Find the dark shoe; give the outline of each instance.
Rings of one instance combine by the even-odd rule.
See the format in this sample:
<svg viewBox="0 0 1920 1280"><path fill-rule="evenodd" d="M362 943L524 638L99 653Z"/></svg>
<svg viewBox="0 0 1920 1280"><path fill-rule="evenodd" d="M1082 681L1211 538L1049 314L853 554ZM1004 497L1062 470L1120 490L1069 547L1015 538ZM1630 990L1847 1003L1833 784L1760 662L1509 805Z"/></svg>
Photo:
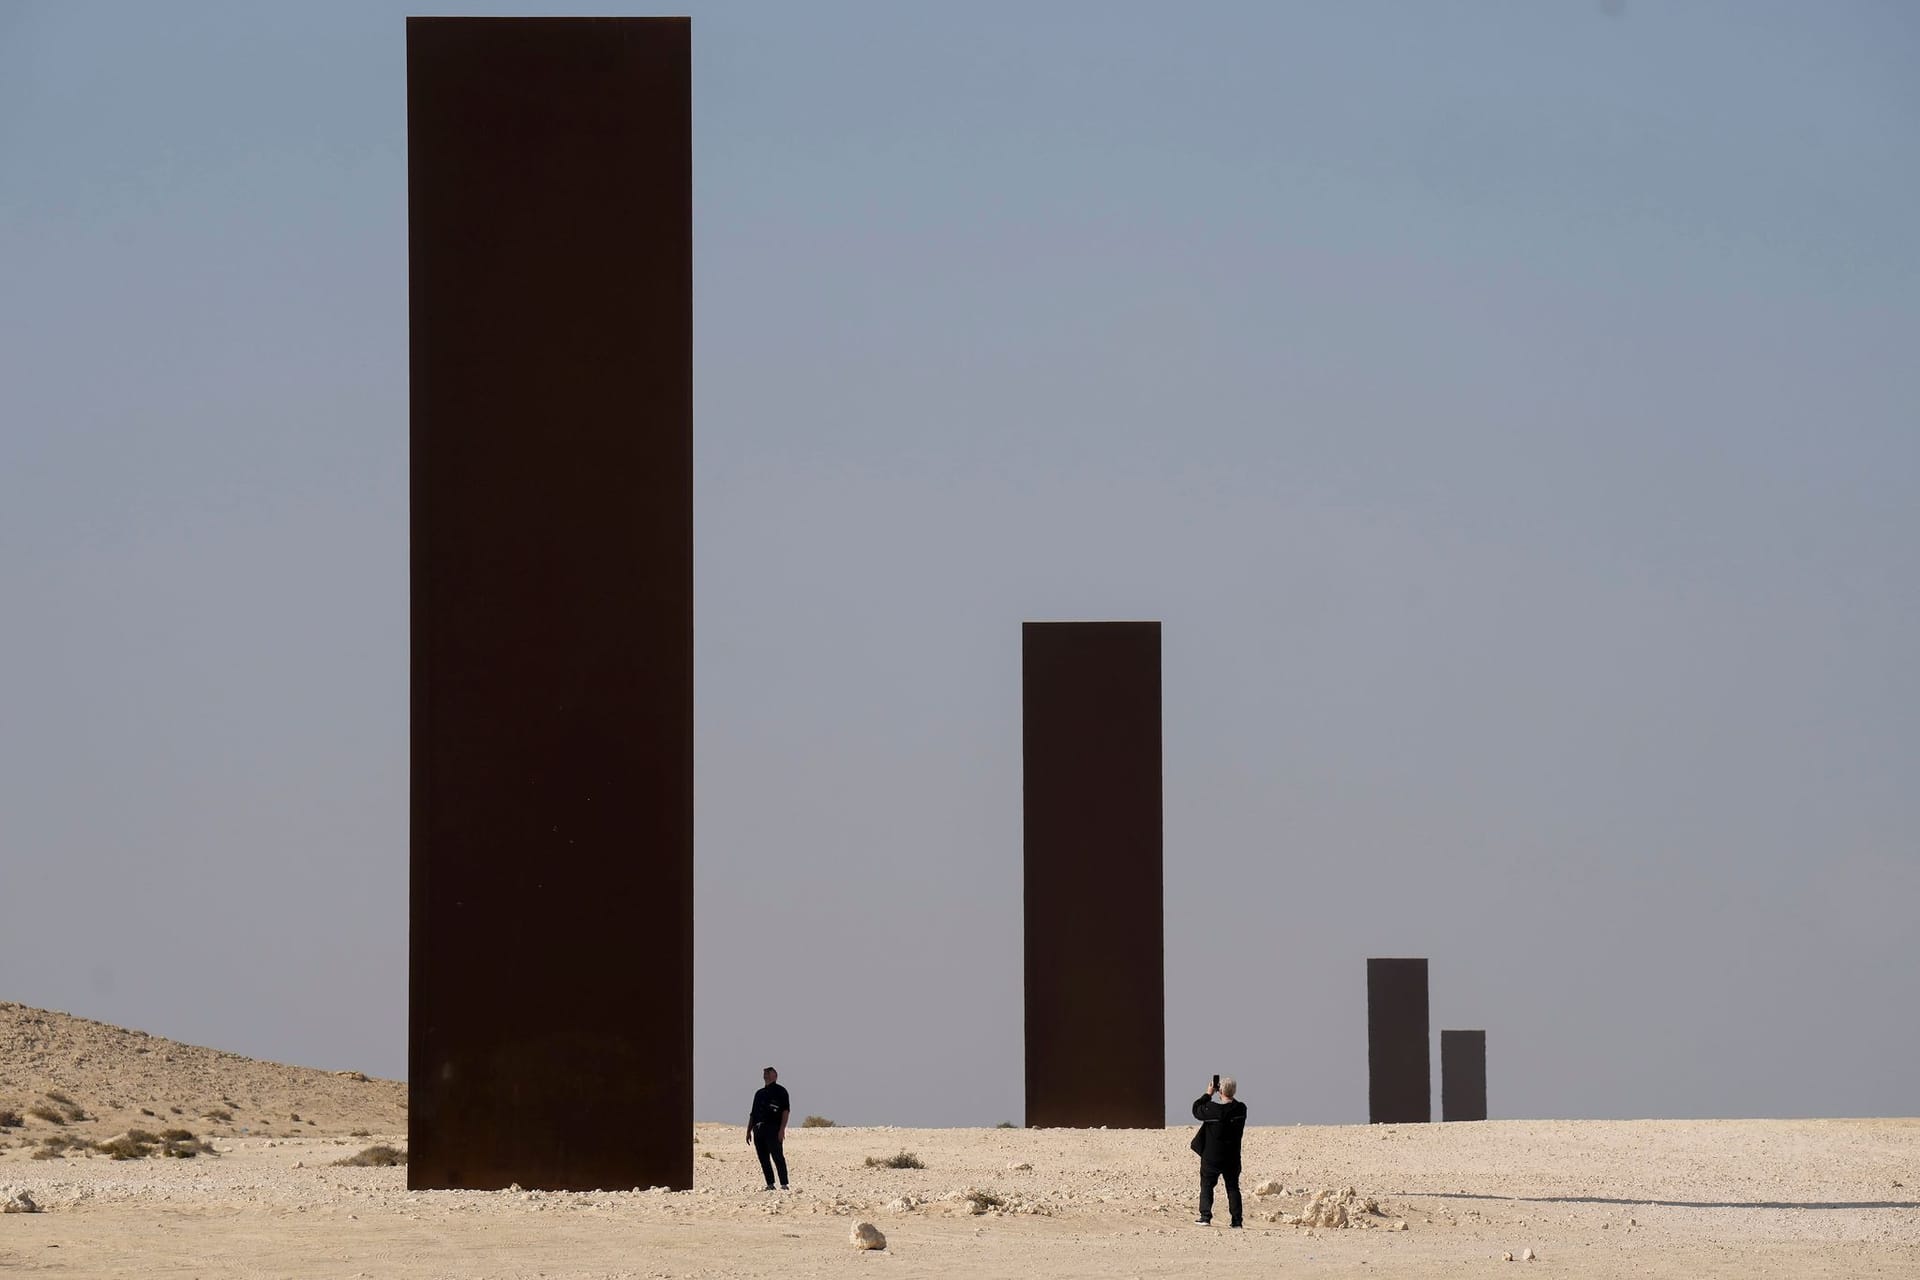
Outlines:
<svg viewBox="0 0 1920 1280"><path fill-rule="evenodd" d="M1229 1229L1242 1229L1242 1223L1237 1221L1229 1223Z"/></svg>
<svg viewBox="0 0 1920 1280"><path fill-rule="evenodd" d="M1208 1218L1199 1218L1195 1220L1195 1225L1206 1226L1210 1226L1212 1221Z"/></svg>

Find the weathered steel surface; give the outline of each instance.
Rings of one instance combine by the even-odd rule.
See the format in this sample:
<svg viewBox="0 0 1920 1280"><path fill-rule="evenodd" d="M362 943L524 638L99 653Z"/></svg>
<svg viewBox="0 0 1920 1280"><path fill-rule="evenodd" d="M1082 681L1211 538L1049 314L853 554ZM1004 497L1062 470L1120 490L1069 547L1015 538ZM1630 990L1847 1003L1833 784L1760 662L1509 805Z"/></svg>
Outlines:
<svg viewBox="0 0 1920 1280"><path fill-rule="evenodd" d="M1166 1122L1163 921L1160 623L1156 622L1028 623L1023 628L1024 877L1026 1123L1045 1127L1164 1127Z"/></svg>
<svg viewBox="0 0 1920 1280"><path fill-rule="evenodd" d="M692 871L691 309L689 27L684 19L412 19L407 23L412 401L412 761L409 1186L423 1188L691 1187Z"/></svg>
<svg viewBox="0 0 1920 1280"><path fill-rule="evenodd" d="M1425 1123L1431 1121L1431 1098L1428 997L1428 961L1424 958L1370 958L1367 962L1369 1095L1370 1123Z"/></svg>
<svg viewBox="0 0 1920 1280"><path fill-rule="evenodd" d="M1442 1030L1440 1034L1442 1077L1442 1120L1447 1121L1479 1121L1488 1119L1486 1073L1486 1034L1484 1030Z"/></svg>

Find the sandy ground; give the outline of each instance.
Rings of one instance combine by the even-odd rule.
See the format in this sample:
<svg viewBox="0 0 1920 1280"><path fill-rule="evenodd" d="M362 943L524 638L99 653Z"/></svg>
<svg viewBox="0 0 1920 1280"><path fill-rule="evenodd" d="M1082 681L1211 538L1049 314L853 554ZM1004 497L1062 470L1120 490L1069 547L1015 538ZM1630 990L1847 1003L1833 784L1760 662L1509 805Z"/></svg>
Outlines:
<svg viewBox="0 0 1920 1280"><path fill-rule="evenodd" d="M209 1134L219 1154L187 1159L32 1158L50 1135L112 1128L110 1121L52 1122L32 1118L0 1135L0 1199L24 1187L45 1211L0 1216L0 1274L79 1277L767 1277L879 1274L902 1276L1466 1276L1470 1275L1832 1277L1920 1275L1920 1120L1500 1122L1464 1125L1254 1128L1246 1136L1246 1230L1194 1227L1195 1167L1186 1131L797 1129L788 1134L794 1192L768 1195L738 1125L696 1126L696 1189L683 1193L407 1192L403 1169L336 1167L331 1162L377 1140L404 1146L404 1123L373 1123L399 1113L398 1085L217 1058L195 1084L243 1108ZM75 1069L49 1059L30 1070L0 1059L0 1110L55 1088L85 1112L108 1101L162 1110L184 1093L159 1072L148 1090L89 1100L87 1089L118 1084L104 1056ZM1346 1229L1292 1225L1313 1190L1350 1188L1379 1207ZM314 1089L344 1090L318 1125L283 1120ZM854 1251L848 1230L867 1219L887 1234L884 1252ZM913 1151L924 1169L868 1167L866 1159ZM989 1191L1004 1203L979 1215L960 1192ZM0 1046L10 1017L63 1018L0 1005ZM1255 1198L1251 1188L1272 1179L1287 1193ZM186 1048L152 1041L142 1059Z"/></svg>

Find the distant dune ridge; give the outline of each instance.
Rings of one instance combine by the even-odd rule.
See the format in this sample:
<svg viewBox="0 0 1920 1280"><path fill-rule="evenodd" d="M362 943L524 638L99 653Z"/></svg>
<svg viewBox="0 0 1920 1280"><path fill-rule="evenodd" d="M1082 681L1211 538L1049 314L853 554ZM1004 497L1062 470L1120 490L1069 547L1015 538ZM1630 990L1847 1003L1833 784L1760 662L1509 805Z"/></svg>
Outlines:
<svg viewBox="0 0 1920 1280"><path fill-rule="evenodd" d="M0 1142L15 1144L56 1134L96 1138L142 1129L186 1128L214 1140L242 1135L320 1137L347 1136L359 1131L386 1134L406 1132L406 1085L402 1082L262 1061L57 1012L0 1001L0 1113L15 1112L23 1124L0 1130ZM56 1114L59 1119L34 1114L36 1109Z"/></svg>

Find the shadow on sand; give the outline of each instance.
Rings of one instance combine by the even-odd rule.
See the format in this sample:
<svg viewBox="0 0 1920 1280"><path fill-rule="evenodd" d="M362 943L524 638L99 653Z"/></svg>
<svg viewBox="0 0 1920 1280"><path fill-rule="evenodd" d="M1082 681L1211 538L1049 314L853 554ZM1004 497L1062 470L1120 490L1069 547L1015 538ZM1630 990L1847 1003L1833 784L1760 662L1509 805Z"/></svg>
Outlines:
<svg viewBox="0 0 1920 1280"><path fill-rule="evenodd" d="M1695 1201L1593 1196L1543 1196L1529 1197L1474 1193L1442 1193L1403 1192L1397 1194L1406 1198L1500 1201L1519 1203L1584 1204L1696 1208L1831 1210L1920 1209L1920 1202L1910 1201L1795 1202L1781 1201Z"/></svg>

